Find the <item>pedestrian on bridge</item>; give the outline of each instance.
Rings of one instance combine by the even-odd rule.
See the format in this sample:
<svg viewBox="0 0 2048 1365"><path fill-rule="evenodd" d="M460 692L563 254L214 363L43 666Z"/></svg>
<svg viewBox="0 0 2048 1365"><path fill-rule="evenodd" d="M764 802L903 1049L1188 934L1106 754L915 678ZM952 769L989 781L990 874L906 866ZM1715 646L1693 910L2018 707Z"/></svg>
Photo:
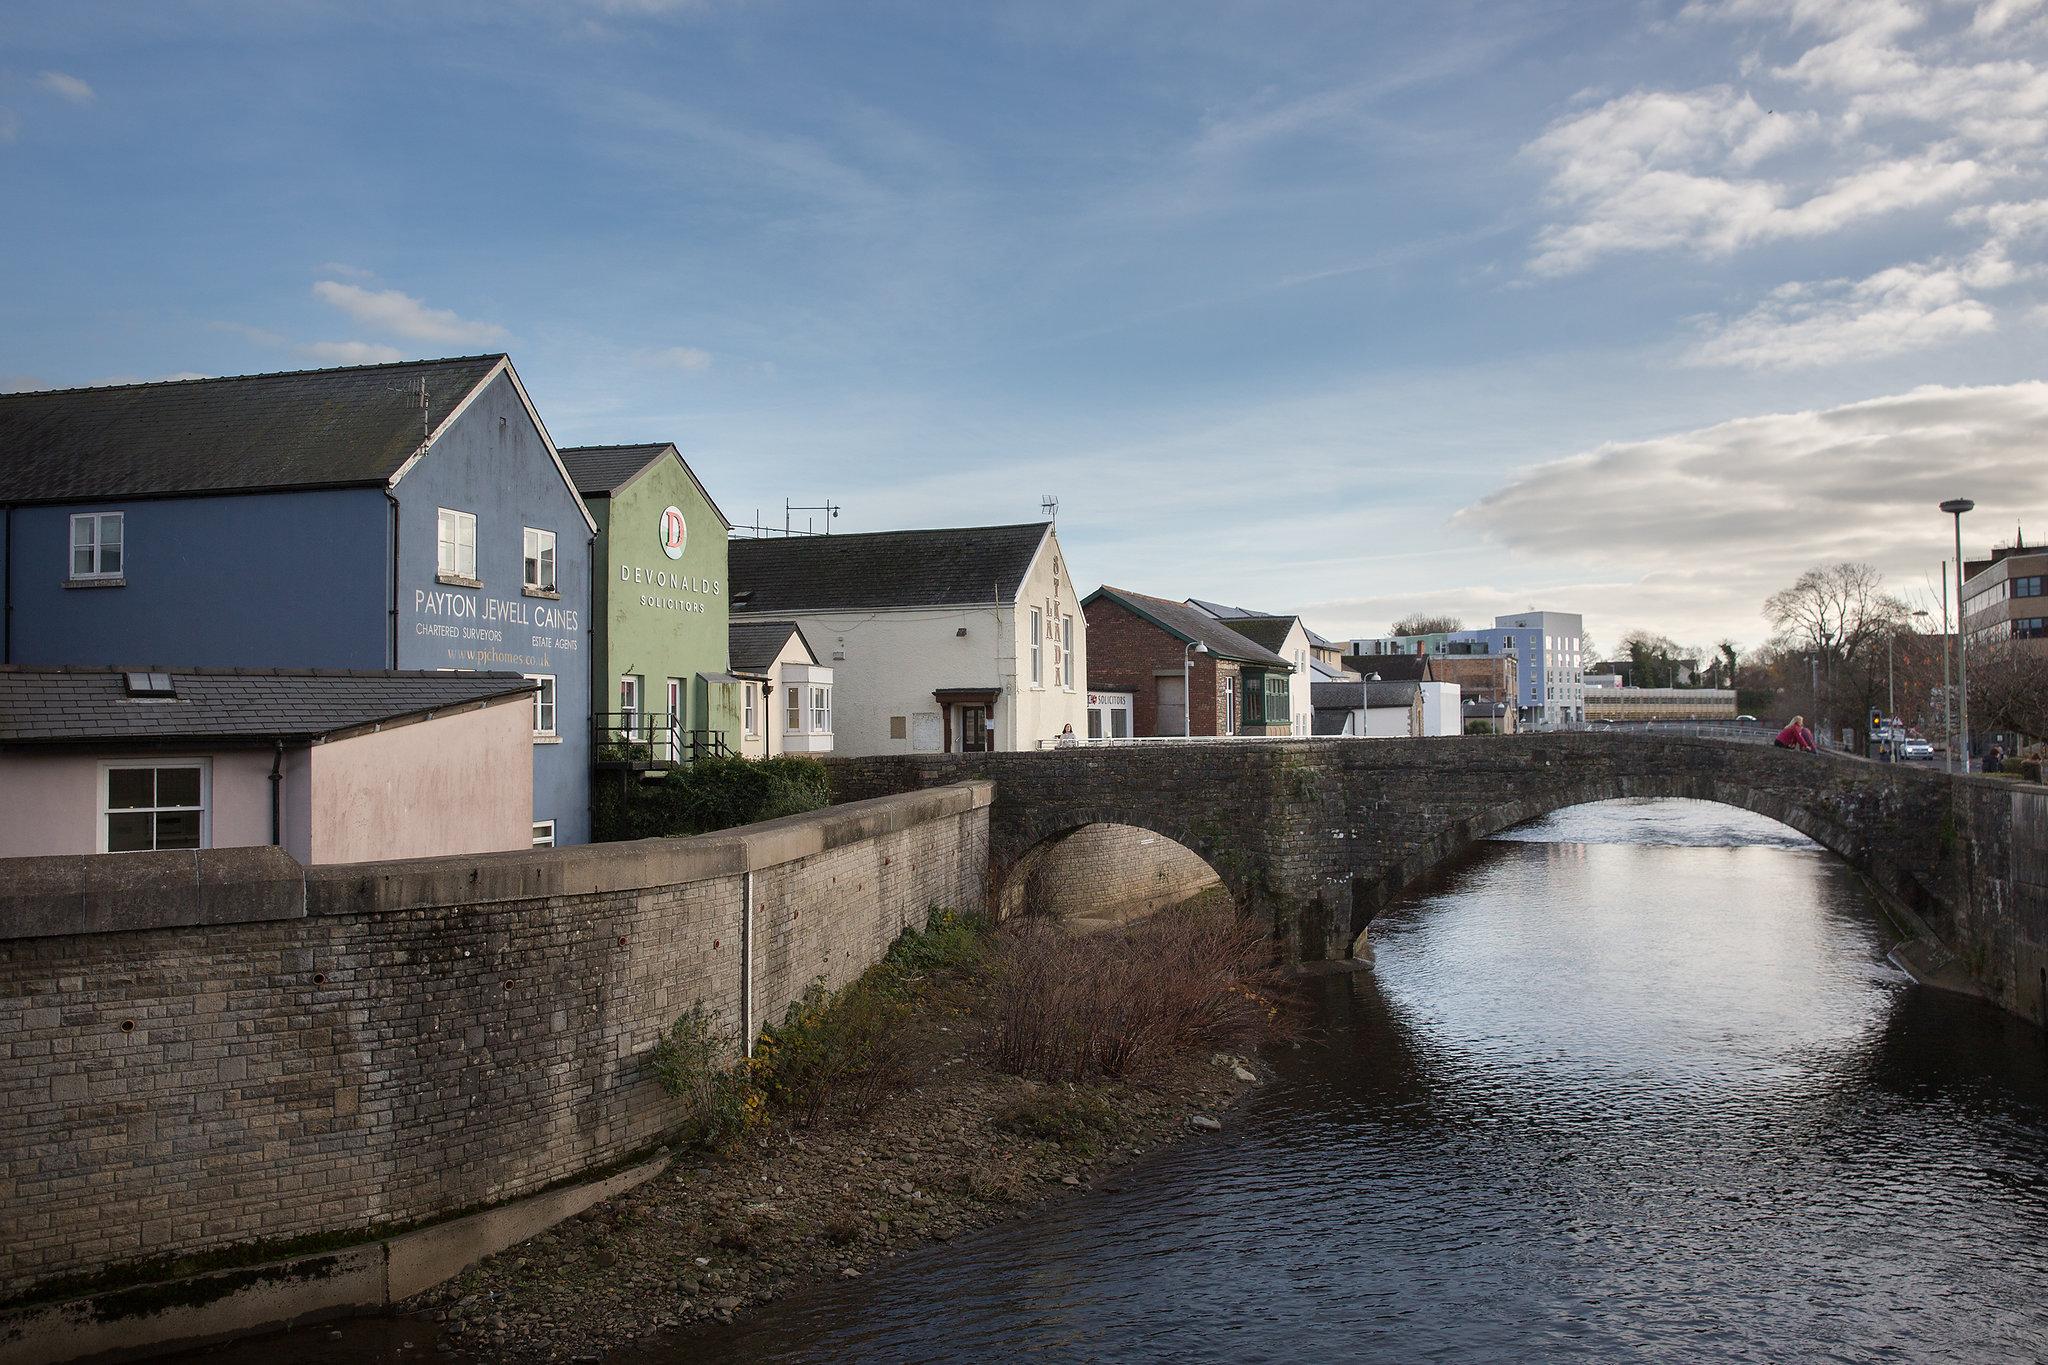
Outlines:
<svg viewBox="0 0 2048 1365"><path fill-rule="evenodd" d="M1792 720L1775 738L1774 745L1779 748L1818 752L1812 731L1805 727L1803 715L1796 715Z"/></svg>

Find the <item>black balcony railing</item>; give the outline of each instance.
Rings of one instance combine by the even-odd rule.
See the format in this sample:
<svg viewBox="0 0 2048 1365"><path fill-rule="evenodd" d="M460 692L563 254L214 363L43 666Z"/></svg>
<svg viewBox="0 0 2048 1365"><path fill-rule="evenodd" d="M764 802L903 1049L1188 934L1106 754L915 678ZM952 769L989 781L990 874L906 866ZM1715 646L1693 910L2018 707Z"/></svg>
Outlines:
<svg viewBox="0 0 2048 1365"><path fill-rule="evenodd" d="M700 757L729 756L733 753L720 730L682 730L673 714L653 712L612 712L593 716L596 761L601 765L634 768L672 767L694 762Z"/></svg>

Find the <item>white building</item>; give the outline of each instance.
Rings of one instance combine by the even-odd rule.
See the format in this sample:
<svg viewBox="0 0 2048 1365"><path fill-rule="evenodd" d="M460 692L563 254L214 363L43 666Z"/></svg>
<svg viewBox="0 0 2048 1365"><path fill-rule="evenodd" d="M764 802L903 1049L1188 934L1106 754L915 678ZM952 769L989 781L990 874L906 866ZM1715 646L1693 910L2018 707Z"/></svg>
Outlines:
<svg viewBox="0 0 2048 1365"><path fill-rule="evenodd" d="M1298 616L1265 613L1189 598L1187 604L1227 624L1233 630L1294 664L1290 685L1291 712L1290 735L1306 738L1314 733L1314 710L1311 700L1311 685L1324 678L1316 667L1315 650L1320 637L1315 635ZM1323 647L1334 648L1324 640Z"/></svg>
<svg viewBox="0 0 2048 1365"><path fill-rule="evenodd" d="M1425 736L1448 736L1463 735L1463 725L1461 686L1456 683L1425 681L1419 684L1423 703L1421 729L1420 733Z"/></svg>
<svg viewBox="0 0 2048 1365"><path fill-rule="evenodd" d="M1375 738L1411 738L1425 734L1424 684L1413 681L1358 681L1341 683L1320 682L1313 685L1314 733L1319 736Z"/></svg>
<svg viewBox="0 0 2048 1365"><path fill-rule="evenodd" d="M740 752L747 757L764 758L788 754L819 754L833 751L834 670L822 664L795 621L744 621L729 625L730 672L745 684L741 704Z"/></svg>
<svg viewBox="0 0 2048 1365"><path fill-rule="evenodd" d="M1032 749L1057 740L1068 725L1078 737L1088 729L1086 621L1051 523L737 540L729 545L733 624L785 621L794 625L832 675L832 739L835 752L851 755Z"/></svg>

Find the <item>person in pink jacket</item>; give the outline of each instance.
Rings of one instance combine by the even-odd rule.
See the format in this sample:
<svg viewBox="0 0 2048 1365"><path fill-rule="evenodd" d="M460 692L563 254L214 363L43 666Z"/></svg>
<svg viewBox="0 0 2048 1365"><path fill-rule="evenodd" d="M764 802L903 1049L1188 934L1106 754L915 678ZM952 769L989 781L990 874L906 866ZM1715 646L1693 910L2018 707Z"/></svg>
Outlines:
<svg viewBox="0 0 2048 1365"><path fill-rule="evenodd" d="M1801 750L1808 752L1818 752L1812 732L1805 727L1803 714L1795 717L1776 737L1774 741L1776 747Z"/></svg>

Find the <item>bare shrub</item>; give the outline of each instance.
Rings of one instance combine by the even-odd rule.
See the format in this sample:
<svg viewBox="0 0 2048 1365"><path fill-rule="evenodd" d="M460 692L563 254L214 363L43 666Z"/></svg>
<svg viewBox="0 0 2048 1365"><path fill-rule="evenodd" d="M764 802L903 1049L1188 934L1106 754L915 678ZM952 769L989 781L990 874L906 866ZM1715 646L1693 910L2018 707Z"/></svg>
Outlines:
<svg viewBox="0 0 2048 1365"><path fill-rule="evenodd" d="M997 1068L1046 1081L1080 1082L1137 1075L1175 1054L1201 1048L1248 1049L1281 1020L1284 987L1263 928L1225 906L1197 904L1175 908L1109 932L1075 937L1040 919L1026 919L1000 934L994 956L992 1054Z"/></svg>

